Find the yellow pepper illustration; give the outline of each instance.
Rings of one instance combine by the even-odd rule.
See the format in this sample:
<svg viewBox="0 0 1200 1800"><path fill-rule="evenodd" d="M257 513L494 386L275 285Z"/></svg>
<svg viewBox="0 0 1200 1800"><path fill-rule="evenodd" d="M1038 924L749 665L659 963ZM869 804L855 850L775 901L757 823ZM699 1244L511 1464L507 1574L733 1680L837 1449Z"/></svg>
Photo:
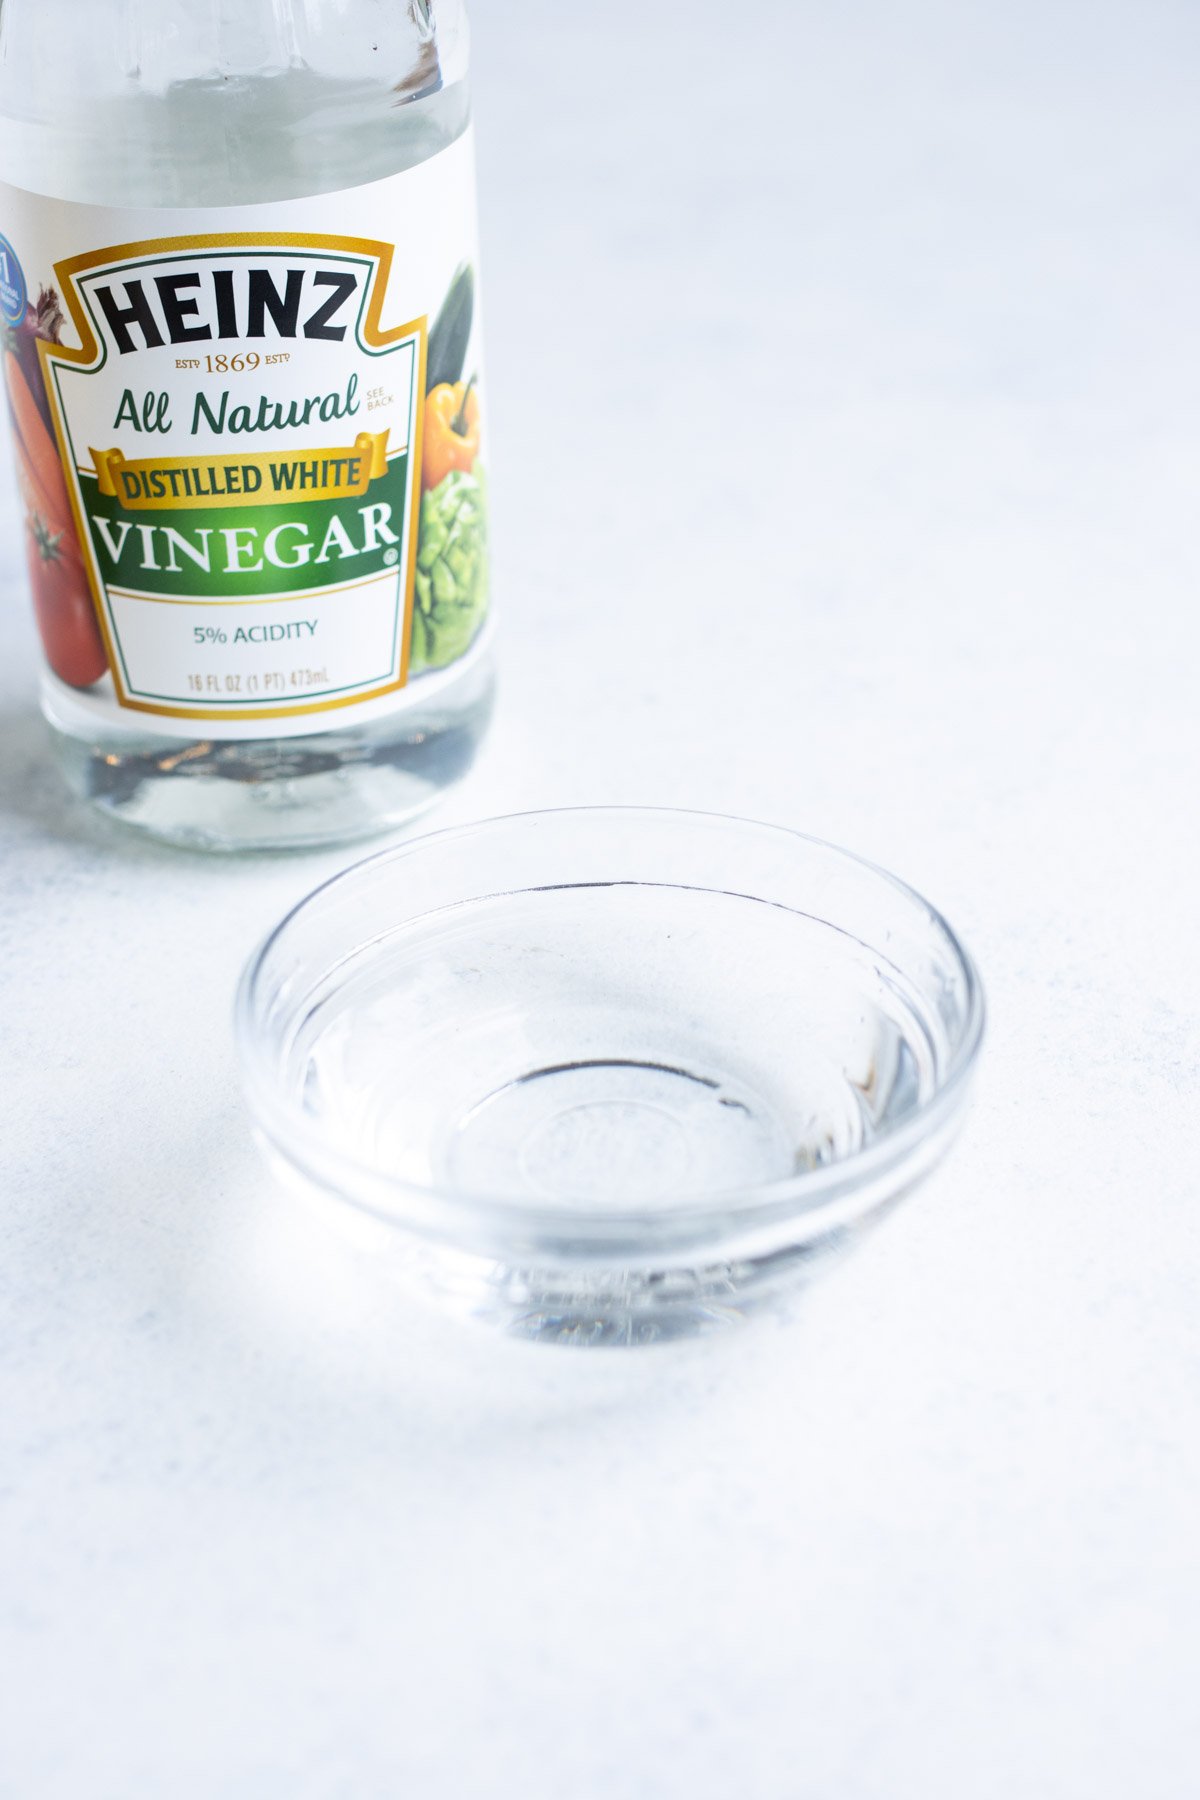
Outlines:
<svg viewBox="0 0 1200 1800"><path fill-rule="evenodd" d="M423 485L426 491L436 488L451 471L471 472L480 445L480 408L473 375L469 382L444 383L434 387L426 397L423 457Z"/></svg>

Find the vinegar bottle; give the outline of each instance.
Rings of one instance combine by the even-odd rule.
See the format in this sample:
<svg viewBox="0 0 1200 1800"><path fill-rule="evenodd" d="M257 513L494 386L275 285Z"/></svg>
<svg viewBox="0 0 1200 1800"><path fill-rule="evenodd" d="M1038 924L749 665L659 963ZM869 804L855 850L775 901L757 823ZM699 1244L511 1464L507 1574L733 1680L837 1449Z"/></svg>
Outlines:
<svg viewBox="0 0 1200 1800"><path fill-rule="evenodd" d="M25 554L44 657L43 708L72 788L117 818L164 839L215 849L314 845L363 835L415 816L468 767L487 724L492 693L474 179L465 17L452 0L0 0L0 305Z"/></svg>

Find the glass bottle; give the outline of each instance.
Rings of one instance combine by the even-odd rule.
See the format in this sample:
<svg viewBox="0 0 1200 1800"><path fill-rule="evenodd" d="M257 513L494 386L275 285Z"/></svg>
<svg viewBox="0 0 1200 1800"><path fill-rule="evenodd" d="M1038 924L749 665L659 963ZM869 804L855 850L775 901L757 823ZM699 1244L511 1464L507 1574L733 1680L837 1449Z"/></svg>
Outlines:
<svg viewBox="0 0 1200 1800"><path fill-rule="evenodd" d="M162 838L213 849L317 845L367 834L417 815L469 766L489 718L492 692L472 158L465 16L452 0L0 0L0 303L28 565L46 659L42 705L72 787L115 817Z"/></svg>

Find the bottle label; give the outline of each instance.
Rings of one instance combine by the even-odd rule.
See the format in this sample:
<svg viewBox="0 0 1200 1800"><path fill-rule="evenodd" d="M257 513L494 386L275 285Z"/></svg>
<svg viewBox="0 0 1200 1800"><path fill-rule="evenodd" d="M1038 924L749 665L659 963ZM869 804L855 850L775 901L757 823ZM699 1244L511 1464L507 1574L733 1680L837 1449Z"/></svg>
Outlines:
<svg viewBox="0 0 1200 1800"><path fill-rule="evenodd" d="M469 133L416 169L349 191L271 206L121 213L0 187L0 301L5 337L4 362L36 615L50 669L97 714L198 723L208 738L297 734L376 717L402 706L473 650L487 615L486 496L481 453L473 144Z"/></svg>

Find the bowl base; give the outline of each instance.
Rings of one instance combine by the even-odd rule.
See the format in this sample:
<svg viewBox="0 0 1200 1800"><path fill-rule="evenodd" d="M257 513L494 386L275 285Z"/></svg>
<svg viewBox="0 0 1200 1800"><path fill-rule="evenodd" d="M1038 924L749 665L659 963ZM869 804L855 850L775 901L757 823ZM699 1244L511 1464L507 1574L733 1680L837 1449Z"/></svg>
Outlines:
<svg viewBox="0 0 1200 1800"><path fill-rule="evenodd" d="M675 1269L639 1274L619 1270L561 1271L490 1266L452 1254L421 1258L404 1272L425 1294L463 1319L490 1327L513 1339L579 1348L618 1348L671 1343L730 1330L793 1294L837 1261L858 1237L857 1228L830 1233L818 1242L789 1246L767 1256L694 1269Z"/></svg>
<svg viewBox="0 0 1200 1800"><path fill-rule="evenodd" d="M795 1148L767 1101L744 1084L709 1072L618 1057L557 1064L534 1070L492 1092L465 1113L450 1138L447 1173L452 1183L470 1192L497 1192L534 1202L630 1204L705 1184L722 1191L783 1178L796 1171Z"/></svg>

